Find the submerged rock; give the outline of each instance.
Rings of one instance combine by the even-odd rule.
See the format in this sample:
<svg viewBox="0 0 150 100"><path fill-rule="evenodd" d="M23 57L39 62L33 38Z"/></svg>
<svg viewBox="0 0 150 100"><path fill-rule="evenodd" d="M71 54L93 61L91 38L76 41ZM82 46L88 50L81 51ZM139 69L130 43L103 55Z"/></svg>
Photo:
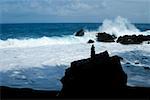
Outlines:
<svg viewBox="0 0 150 100"><path fill-rule="evenodd" d="M65 75L61 80L63 87L59 95L61 97L93 97L102 96L107 94L109 97L110 93L112 95L114 95L112 91L126 87L127 80L127 76L123 70L120 63L120 58L117 56L109 57L109 55L107 51L106 51L99 54L92 53L96 50L93 50L94 46L91 49L92 56L91 57L93 58L89 58L76 61L72 62L70 68L66 69ZM98 93L97 91L98 89Z"/></svg>
<svg viewBox="0 0 150 100"><path fill-rule="evenodd" d="M76 32L75 36L84 36L84 31L85 30L81 29L77 32Z"/></svg>
<svg viewBox="0 0 150 100"><path fill-rule="evenodd" d="M107 33L103 32L104 33L97 33L97 37L96 35L97 39L97 41L102 42L115 42L114 39L117 38L113 35L111 35Z"/></svg>
<svg viewBox="0 0 150 100"><path fill-rule="evenodd" d="M150 70L150 68L148 67L144 67L145 70Z"/></svg>

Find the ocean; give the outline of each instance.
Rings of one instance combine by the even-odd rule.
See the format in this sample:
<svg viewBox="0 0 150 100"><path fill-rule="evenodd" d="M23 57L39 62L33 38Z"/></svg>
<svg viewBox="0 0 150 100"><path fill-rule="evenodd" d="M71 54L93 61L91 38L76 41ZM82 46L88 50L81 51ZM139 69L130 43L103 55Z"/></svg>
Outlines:
<svg viewBox="0 0 150 100"><path fill-rule="evenodd" d="M102 23L35 23L13 24L0 24L1 28L0 33L0 76L1 74L0 81L0 86L5 86L21 88L30 88L38 90L60 90L62 87L60 80L64 75L65 69L69 67L72 61L78 60L90 57L90 52L91 44L87 44L87 42L90 38L96 42L94 44L96 49L96 53L99 53L103 51L107 50L111 56L118 55L124 58L124 59L121 63L124 70L128 76L128 81L127 85L131 86L150 87L150 71L143 68L146 67L150 67L150 45L144 42L143 44L135 45L124 45L117 43L107 43L97 42L95 37L96 33L101 32L106 32L118 36L135 34L139 34L150 35L150 24L132 24L126 19L119 17L114 20L106 20ZM78 37L74 36L75 32L83 28L85 31L85 35L82 37Z"/></svg>

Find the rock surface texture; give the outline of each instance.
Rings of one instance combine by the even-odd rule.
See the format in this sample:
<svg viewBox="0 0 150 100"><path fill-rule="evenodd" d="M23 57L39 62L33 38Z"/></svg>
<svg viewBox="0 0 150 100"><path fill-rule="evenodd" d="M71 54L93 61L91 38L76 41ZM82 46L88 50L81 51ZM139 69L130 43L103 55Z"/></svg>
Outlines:
<svg viewBox="0 0 150 100"><path fill-rule="evenodd" d="M117 40L118 43L125 44L140 44L145 41L150 41L150 35L145 36L143 35L137 35L139 36L133 35L123 35L125 36L120 36Z"/></svg>
<svg viewBox="0 0 150 100"><path fill-rule="evenodd" d="M97 37L96 35L97 39L97 41L102 42L115 42L115 38L117 38L113 35L111 35L107 33L103 32L104 33L97 33Z"/></svg>

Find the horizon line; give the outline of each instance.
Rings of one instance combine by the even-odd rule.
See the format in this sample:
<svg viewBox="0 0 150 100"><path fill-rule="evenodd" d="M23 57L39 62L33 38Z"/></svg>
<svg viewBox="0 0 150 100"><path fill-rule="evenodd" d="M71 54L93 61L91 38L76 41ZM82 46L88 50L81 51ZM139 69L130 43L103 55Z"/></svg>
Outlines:
<svg viewBox="0 0 150 100"><path fill-rule="evenodd" d="M0 23L1 24L102 24L102 22L19 22L9 23L5 22L7 23ZM130 24L150 24L150 23L138 22L134 22L132 23Z"/></svg>

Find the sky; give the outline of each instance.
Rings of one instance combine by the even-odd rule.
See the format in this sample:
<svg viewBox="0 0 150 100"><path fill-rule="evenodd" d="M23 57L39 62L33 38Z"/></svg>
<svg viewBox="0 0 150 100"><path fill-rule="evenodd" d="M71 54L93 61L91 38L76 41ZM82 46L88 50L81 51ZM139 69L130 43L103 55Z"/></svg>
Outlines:
<svg viewBox="0 0 150 100"><path fill-rule="evenodd" d="M113 19L119 16L126 18L130 21L134 23L150 23L150 0L0 0L0 23L62 23L60 22L67 23L82 23L80 22L87 23L100 23L105 19Z"/></svg>

